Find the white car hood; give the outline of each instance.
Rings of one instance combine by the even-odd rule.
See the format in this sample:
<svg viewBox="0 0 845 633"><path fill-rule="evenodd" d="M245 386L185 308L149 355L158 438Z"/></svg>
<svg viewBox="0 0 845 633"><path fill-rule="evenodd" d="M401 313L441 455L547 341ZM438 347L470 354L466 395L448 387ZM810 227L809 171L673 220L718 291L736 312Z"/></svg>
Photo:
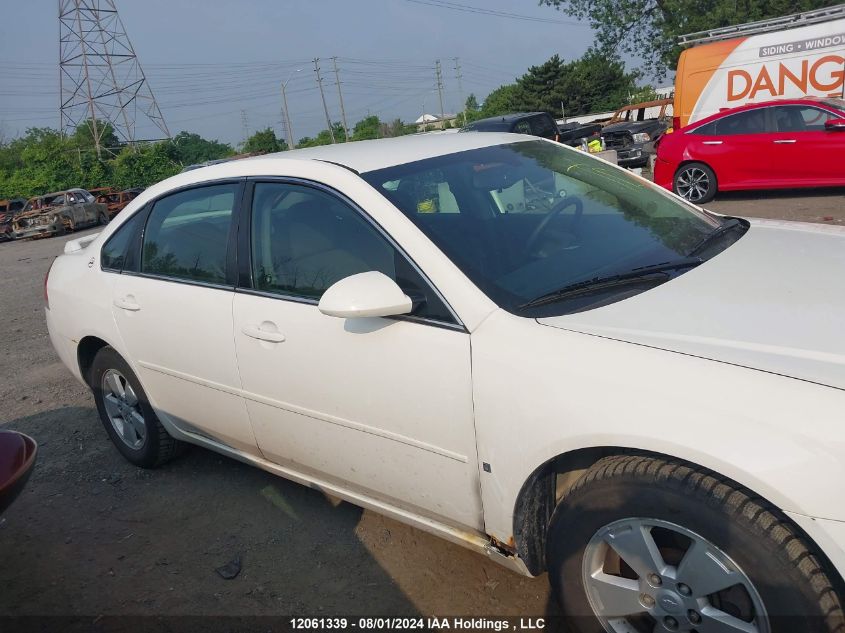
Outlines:
<svg viewBox="0 0 845 633"><path fill-rule="evenodd" d="M750 220L751 227L742 238L720 254L696 268L653 289L613 304L576 314L538 319L541 324L716 360L845 389L845 228L804 223Z"/></svg>

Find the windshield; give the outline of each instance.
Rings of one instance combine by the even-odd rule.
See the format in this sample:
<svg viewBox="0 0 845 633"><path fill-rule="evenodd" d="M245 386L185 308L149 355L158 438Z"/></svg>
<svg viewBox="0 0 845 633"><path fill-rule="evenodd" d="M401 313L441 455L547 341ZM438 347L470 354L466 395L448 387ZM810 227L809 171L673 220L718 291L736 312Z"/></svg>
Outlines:
<svg viewBox="0 0 845 633"><path fill-rule="evenodd" d="M830 106L843 112L845 112L845 100L838 98L827 98L822 101L827 105Z"/></svg>
<svg viewBox="0 0 845 633"><path fill-rule="evenodd" d="M646 182L599 160L551 142L538 140L499 145L442 156L366 173L361 176L393 203L419 227L477 286L501 307L514 313L538 317L536 310L525 313L526 304L566 286L588 280L629 273L637 269L666 264L695 254L705 258L714 255L715 244L704 252L697 250L721 223ZM542 315L567 313L611 302L607 294L614 294L614 301L647 289L628 286L593 297L577 297L541 307ZM670 275L684 274L688 268L680 267Z"/></svg>

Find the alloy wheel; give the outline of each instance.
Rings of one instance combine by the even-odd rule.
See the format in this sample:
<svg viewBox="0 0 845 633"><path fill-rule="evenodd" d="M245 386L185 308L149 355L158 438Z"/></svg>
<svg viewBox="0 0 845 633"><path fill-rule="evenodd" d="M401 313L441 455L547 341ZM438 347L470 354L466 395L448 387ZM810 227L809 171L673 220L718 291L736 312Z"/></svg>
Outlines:
<svg viewBox="0 0 845 633"><path fill-rule="evenodd" d="M680 525L656 519L627 518L602 527L592 538L585 549L582 568L584 586L591 607L606 630L613 633L675 632L770 633L769 621L760 595L749 578L727 554L703 537Z"/></svg>
<svg viewBox="0 0 845 633"><path fill-rule="evenodd" d="M139 450L146 442L147 429L137 396L131 385L119 371L110 368L102 375L102 395L106 413L114 430L123 443L133 450Z"/></svg>
<svg viewBox="0 0 845 633"><path fill-rule="evenodd" d="M676 187L679 195L685 199L695 202L703 199L706 195L710 187L710 179L707 173L701 169L696 167L692 167L683 170L678 174Z"/></svg>

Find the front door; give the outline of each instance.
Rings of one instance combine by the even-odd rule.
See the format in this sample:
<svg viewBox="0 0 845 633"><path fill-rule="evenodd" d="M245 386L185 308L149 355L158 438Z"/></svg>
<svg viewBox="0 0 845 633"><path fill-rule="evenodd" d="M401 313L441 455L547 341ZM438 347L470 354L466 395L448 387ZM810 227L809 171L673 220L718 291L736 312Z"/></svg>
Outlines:
<svg viewBox="0 0 845 633"><path fill-rule="evenodd" d="M257 442L265 457L290 469L453 524L479 529L483 526L473 418L469 337L431 286L410 263L359 211L330 191L316 186L278 182L257 182L254 187L250 236L251 288L235 293L234 322L237 355L243 387ZM415 317L342 319L321 314L316 304L324 291L335 282L350 275L371 270L382 271L423 302Z"/></svg>
<svg viewBox="0 0 845 633"><path fill-rule="evenodd" d="M233 270L228 258L230 238L233 233L233 211L240 187L237 182L195 188L171 194L155 201L147 219L140 251L140 261L134 270L116 276L113 286L113 313L121 336L147 393L156 410L182 428L239 450L256 453L255 443L240 390L232 332Z"/></svg>
<svg viewBox="0 0 845 633"><path fill-rule="evenodd" d="M840 118L835 114L822 108L808 105L784 105L770 108L774 121L774 132L771 136L772 145L770 149L773 160L772 176L783 184L789 184L797 186L813 186L836 185L845 183L845 170L842 166L842 158L845 154L845 133L838 131L826 131L825 122L829 119Z"/></svg>

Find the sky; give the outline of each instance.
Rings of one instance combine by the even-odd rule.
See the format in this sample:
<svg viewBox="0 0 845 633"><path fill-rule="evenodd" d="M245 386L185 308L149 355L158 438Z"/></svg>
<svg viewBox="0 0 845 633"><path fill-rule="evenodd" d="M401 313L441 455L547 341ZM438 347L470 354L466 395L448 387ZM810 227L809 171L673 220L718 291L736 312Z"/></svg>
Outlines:
<svg viewBox="0 0 845 633"><path fill-rule="evenodd" d="M331 57L335 56L349 126L370 113L384 120L412 121L425 112L439 114L440 106L436 87L435 60L442 60L443 108L447 113L458 112L466 95L473 92L481 101L489 92L557 53L566 61L581 56L592 42L591 28L550 7L529 0L115 0L118 11L171 134L186 130L236 145L248 134L270 126L283 137L280 85L286 80L291 125L296 139L314 135L326 126L312 59L319 57L327 106L333 122L342 119ZM0 138L15 138L29 127L59 126L58 33L57 0L1 1L0 5ZM154 138L158 134L152 124L139 118L136 138ZM523 16L529 19L480 14L473 7ZM454 58L458 58L463 77L459 88ZM464 7L458 11L443 5Z"/></svg>

